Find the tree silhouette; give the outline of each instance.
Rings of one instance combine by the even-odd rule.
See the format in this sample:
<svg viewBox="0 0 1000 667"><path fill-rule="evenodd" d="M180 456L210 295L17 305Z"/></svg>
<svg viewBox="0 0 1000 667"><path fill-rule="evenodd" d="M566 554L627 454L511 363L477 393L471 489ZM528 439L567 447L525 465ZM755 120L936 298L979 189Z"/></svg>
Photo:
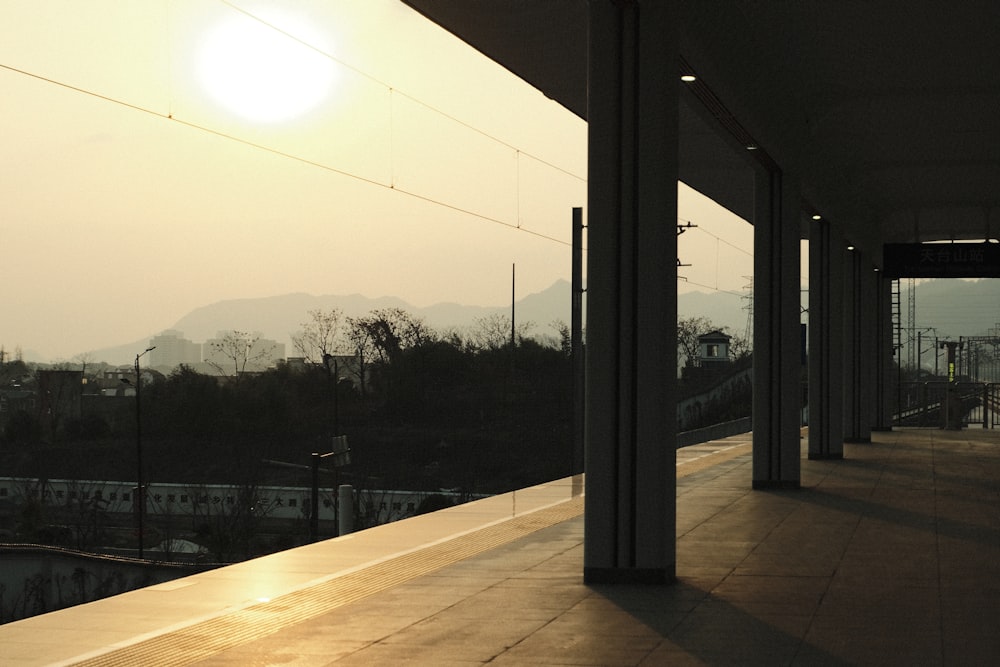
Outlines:
<svg viewBox="0 0 1000 667"><path fill-rule="evenodd" d="M237 382L246 371L248 365L254 365L269 358L273 350L273 345L257 345L261 335L235 330L224 332L223 337L209 341L212 353L205 361L214 368L222 375L230 375L230 369Z"/></svg>
<svg viewBox="0 0 1000 667"><path fill-rule="evenodd" d="M302 330L292 337L293 347L309 362L316 365L326 365L322 362L326 357L333 356L344 347L345 343L341 326L344 319L342 311L336 307L327 311L321 310L314 310L308 311L310 320L301 324Z"/></svg>
<svg viewBox="0 0 1000 667"><path fill-rule="evenodd" d="M497 350L509 347L511 343L512 322L510 316L502 313L493 313L493 314L475 319L474 323L469 332L467 343L475 350ZM514 326L514 336L515 342L523 341L534 327L534 323L527 321L523 321Z"/></svg>

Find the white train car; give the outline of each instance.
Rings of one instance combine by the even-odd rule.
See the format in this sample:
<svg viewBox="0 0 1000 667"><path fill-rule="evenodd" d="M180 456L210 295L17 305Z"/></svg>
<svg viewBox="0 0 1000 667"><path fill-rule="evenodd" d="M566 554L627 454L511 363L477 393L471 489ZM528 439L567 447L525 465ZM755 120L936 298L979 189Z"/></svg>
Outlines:
<svg viewBox="0 0 1000 667"><path fill-rule="evenodd" d="M307 487L156 483L147 485L146 516L181 517L231 516L249 513L261 518L294 520L308 518L311 511L311 489ZM135 483L115 481L51 479L0 477L0 502L20 506L32 500L54 508L97 510L111 514L123 514L134 512ZM424 492L417 491L355 489L355 504L367 525L377 525L412 516L428 496L443 495L455 505L474 498L454 491ZM320 487L319 492L319 520L336 520L336 489ZM475 498L486 497L478 493Z"/></svg>

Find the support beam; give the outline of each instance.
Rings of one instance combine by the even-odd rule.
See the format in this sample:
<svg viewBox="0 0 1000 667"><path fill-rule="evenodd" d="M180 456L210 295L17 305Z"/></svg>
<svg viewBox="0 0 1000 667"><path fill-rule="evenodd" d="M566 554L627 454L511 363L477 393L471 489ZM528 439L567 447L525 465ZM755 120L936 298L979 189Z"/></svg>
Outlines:
<svg viewBox="0 0 1000 667"><path fill-rule="evenodd" d="M590 583L664 583L674 580L676 569L675 451L676 435L676 252L678 116L676 2L634 3L589 2L590 24L589 170L586 443L586 474L584 577Z"/></svg>
<svg viewBox="0 0 1000 667"><path fill-rule="evenodd" d="M876 412L878 368L881 358L878 352L879 296L877 286L879 281L870 258L867 254L862 253L859 271L859 283L861 291L860 330L859 336L861 360L861 383L858 389L860 400L859 420L860 432L857 438L858 442L871 442L872 428L876 421Z"/></svg>
<svg viewBox="0 0 1000 667"><path fill-rule="evenodd" d="M843 333L841 324L843 304L843 283L844 241L827 220L815 220L810 223L809 254L809 408L808 457L814 460L843 459Z"/></svg>
<svg viewBox="0 0 1000 667"><path fill-rule="evenodd" d="M800 484L800 359L800 244L799 233L800 198L796 185L780 171L762 171L757 173L754 230L754 327L753 488L798 488Z"/></svg>
<svg viewBox="0 0 1000 667"><path fill-rule="evenodd" d="M873 272L873 278L877 303L875 310L875 369L874 388L875 395L872 431L892 431L893 407L898 377L893 364L892 311L891 279L885 278L883 272ZM917 361L921 358L918 350Z"/></svg>
<svg viewBox="0 0 1000 667"><path fill-rule="evenodd" d="M871 340L873 334L871 310L876 302L872 294L871 269L866 267L866 262L861 250L857 248L847 253L845 264L844 350L844 441L851 443L869 443L871 439L872 408L871 403L874 399L871 370L874 361L871 357L874 347Z"/></svg>

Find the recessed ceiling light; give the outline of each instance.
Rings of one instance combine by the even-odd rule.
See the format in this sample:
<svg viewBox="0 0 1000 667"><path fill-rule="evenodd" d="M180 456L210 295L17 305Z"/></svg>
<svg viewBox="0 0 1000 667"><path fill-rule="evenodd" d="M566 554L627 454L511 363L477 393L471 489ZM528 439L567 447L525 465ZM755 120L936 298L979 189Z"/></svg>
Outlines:
<svg viewBox="0 0 1000 667"><path fill-rule="evenodd" d="M681 80L688 83L693 82L697 80L697 77L693 75L689 74L686 74L681 76Z"/></svg>
<svg viewBox="0 0 1000 667"><path fill-rule="evenodd" d="M812 217L813 220L821 220L822 218L822 216L818 214L814 214Z"/></svg>
<svg viewBox="0 0 1000 667"><path fill-rule="evenodd" d="M848 251L853 251L855 250L855 246L853 245L848 245L847 248Z"/></svg>
<svg viewBox="0 0 1000 667"><path fill-rule="evenodd" d="M753 144L746 146L746 149L751 151L759 149L758 148L758 146Z"/></svg>

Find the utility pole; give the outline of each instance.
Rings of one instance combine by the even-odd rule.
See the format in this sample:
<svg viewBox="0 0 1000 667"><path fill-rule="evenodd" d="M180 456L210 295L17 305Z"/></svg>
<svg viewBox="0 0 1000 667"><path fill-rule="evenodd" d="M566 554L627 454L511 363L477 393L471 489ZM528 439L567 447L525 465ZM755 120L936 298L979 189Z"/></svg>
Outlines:
<svg viewBox="0 0 1000 667"><path fill-rule="evenodd" d="M575 206L572 210L572 265L571 306L571 355L573 367L574 415L574 434L570 462L570 475L576 475L584 471L585 463L585 397L586 393L585 382L585 363L583 337L583 296L584 292L583 281L582 241L584 228L582 217L582 208Z"/></svg>
<svg viewBox="0 0 1000 667"><path fill-rule="evenodd" d="M908 366L914 370L915 363L914 336L916 328L916 309L915 278L908 278L908 340L909 346L908 353Z"/></svg>
<svg viewBox="0 0 1000 667"><path fill-rule="evenodd" d="M137 509L137 523L138 555L139 559L144 559L144 520L146 497L143 473L142 454L141 413L141 390L142 382L140 372L140 357L153 350L155 345L136 355L134 368L136 377L135 390L136 404L136 451L137 473L137 487L135 495L135 501Z"/></svg>
<svg viewBox="0 0 1000 667"><path fill-rule="evenodd" d="M516 328L515 321L516 299L516 264L512 264L511 302L511 347L512 353L516 346Z"/></svg>

